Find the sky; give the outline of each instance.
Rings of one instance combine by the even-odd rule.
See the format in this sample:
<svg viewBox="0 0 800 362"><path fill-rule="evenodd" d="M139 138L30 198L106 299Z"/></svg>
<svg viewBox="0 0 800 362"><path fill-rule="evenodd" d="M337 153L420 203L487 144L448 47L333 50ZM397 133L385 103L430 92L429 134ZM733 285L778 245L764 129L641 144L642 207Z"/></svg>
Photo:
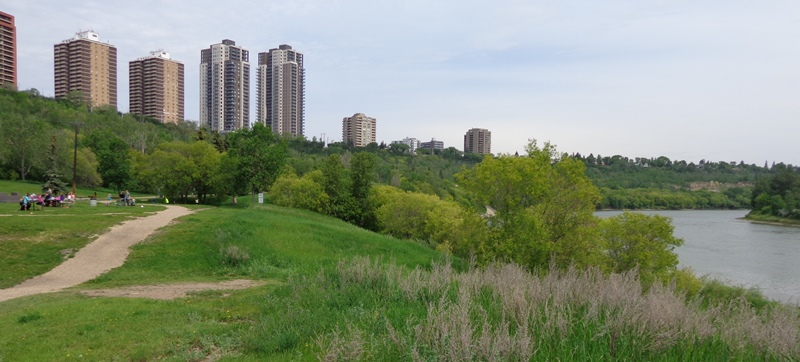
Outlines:
<svg viewBox="0 0 800 362"><path fill-rule="evenodd" d="M118 109L128 112L128 63L161 48L185 64L185 116L196 121L199 114L199 51L228 38L251 52L251 99L255 100L257 54L286 43L303 53L306 76L306 136L341 141L341 120L358 112L377 119L377 139L388 143L408 137L442 140L446 147L463 148L463 136L470 127L491 130L493 154L522 152L529 139L555 144L560 152L653 158L661 156L697 163L701 160L751 163L780 162L800 165L800 45L800 2L793 0L738 1L672 0L492 0L328 0L126 1L0 0L0 10L16 16L19 89L37 88L44 96L53 96L53 45L89 28L118 49ZM255 102L251 106L251 123L256 115Z"/></svg>

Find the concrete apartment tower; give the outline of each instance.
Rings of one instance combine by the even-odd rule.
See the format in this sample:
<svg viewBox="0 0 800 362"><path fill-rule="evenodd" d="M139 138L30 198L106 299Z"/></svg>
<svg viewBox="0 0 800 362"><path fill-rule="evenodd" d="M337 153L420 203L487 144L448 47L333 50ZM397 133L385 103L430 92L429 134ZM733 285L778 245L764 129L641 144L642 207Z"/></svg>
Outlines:
<svg viewBox="0 0 800 362"><path fill-rule="evenodd" d="M184 64L171 59L170 54L162 50L150 52L149 56L129 62L129 81L130 95L129 100L130 112L151 117L165 123L177 123L184 120Z"/></svg>
<svg viewBox="0 0 800 362"><path fill-rule="evenodd" d="M276 134L296 136L304 136L304 88L305 82L303 60L303 54L284 44L274 49L258 54L257 97L257 121L263 123Z"/></svg>
<svg viewBox="0 0 800 362"><path fill-rule="evenodd" d="M98 34L90 30L76 33L74 37L54 45L55 91L55 98L63 98L68 96L71 91L81 91L84 100L92 107L107 105L117 108L117 49L112 45L101 42Z"/></svg>
<svg viewBox="0 0 800 362"><path fill-rule="evenodd" d="M250 127L250 75L249 52L241 47L237 46L233 40L224 39L222 43L211 45L210 48L201 50L200 79L200 109L199 124L207 126L213 131L226 132Z"/></svg>
<svg viewBox="0 0 800 362"><path fill-rule="evenodd" d="M350 117L345 117L343 120L343 142L350 144L355 147L364 147L373 142L376 142L376 119L369 117L362 113L357 113Z"/></svg>
<svg viewBox="0 0 800 362"><path fill-rule="evenodd" d="M14 17L11 15L0 11L0 87L8 87L17 88L17 67L16 44L16 31Z"/></svg>
<svg viewBox="0 0 800 362"><path fill-rule="evenodd" d="M464 153L487 154L491 154L491 133L489 130L480 128L474 128L469 130L468 130L464 137Z"/></svg>

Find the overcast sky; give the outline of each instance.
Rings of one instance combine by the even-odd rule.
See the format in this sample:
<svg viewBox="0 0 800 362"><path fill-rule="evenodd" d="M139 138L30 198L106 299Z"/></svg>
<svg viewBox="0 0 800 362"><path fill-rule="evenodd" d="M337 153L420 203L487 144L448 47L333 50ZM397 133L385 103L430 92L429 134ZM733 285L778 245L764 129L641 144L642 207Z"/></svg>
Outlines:
<svg viewBox="0 0 800 362"><path fill-rule="evenodd" d="M256 54L287 43L305 55L306 85L306 135L341 140L341 118L360 112L378 119L378 140L387 143L407 137L439 140L463 150L463 134L471 127L490 129L494 154L521 151L529 138L555 143L561 152L630 157L666 157L694 162L701 160L800 163L800 1L774 1L632 0L628 1L450 0L332 0L122 1L4 0L0 10L16 16L20 89L35 88L48 97L53 95L53 45L90 27L118 50L118 108L128 112L128 62L162 48L185 65L186 119L197 120L200 50L228 38L251 52L251 99L255 99ZM257 112L252 103L251 122Z"/></svg>

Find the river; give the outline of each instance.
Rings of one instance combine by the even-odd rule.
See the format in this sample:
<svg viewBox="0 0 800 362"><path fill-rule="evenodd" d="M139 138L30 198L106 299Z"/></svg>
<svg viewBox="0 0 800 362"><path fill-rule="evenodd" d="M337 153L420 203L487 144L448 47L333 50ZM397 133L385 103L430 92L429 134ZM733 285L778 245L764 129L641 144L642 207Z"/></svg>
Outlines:
<svg viewBox="0 0 800 362"><path fill-rule="evenodd" d="M750 223L739 219L746 215L748 211L690 210L686 211L642 211L648 214L656 214L670 217L675 228L674 235L684 239L684 245L675 250L679 257L679 267L691 267L697 275L708 275L734 285L759 288L766 297L788 303L798 304L800 300L800 228ZM596 214L602 217L617 215L620 211L603 211Z"/></svg>

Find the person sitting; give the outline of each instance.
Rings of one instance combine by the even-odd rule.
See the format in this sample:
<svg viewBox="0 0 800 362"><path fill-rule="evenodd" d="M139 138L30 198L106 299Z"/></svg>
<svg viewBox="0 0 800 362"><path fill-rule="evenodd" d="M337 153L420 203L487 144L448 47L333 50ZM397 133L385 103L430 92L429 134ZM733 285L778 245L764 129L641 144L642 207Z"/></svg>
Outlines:
<svg viewBox="0 0 800 362"><path fill-rule="evenodd" d="M137 206L135 205L136 203L136 202L135 198L131 198L130 201L130 206Z"/></svg>
<svg viewBox="0 0 800 362"><path fill-rule="evenodd" d="M21 207L20 211L26 211L30 210L31 201L30 194L28 193L26 193L22 200L20 202Z"/></svg>
<svg viewBox="0 0 800 362"><path fill-rule="evenodd" d="M33 194L32 193L30 197L31 201L32 206L33 205L38 205L41 209L42 207L42 210L45 205L45 203L41 195Z"/></svg>

